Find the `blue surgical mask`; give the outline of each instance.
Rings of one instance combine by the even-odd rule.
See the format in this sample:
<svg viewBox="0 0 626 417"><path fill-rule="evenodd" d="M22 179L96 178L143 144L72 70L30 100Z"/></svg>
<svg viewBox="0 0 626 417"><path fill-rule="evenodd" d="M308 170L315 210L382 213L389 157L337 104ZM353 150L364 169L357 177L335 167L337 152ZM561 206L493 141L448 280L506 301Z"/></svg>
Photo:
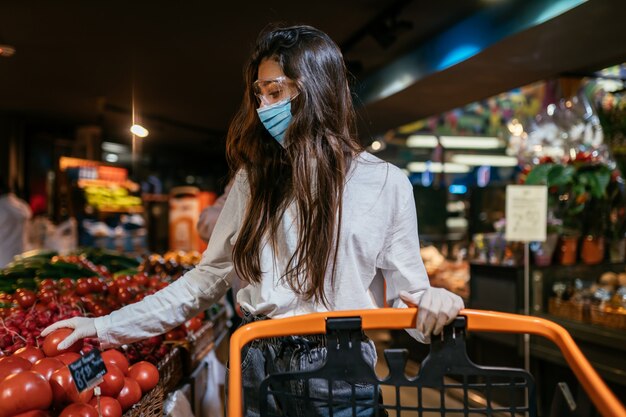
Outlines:
<svg viewBox="0 0 626 417"><path fill-rule="evenodd" d="M284 147L284 139L285 133L292 119L291 108L291 99L287 99L268 106L259 108L258 107L257 112L262 123L271 135L276 139L278 143Z"/></svg>

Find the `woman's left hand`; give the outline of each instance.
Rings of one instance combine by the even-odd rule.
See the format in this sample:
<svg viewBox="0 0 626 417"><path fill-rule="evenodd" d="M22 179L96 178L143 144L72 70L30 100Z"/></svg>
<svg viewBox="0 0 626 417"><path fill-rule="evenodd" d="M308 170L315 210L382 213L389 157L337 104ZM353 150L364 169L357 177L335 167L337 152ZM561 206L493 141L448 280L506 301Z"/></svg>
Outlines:
<svg viewBox="0 0 626 417"><path fill-rule="evenodd" d="M462 298L446 289L431 287L422 292L414 294L403 291L399 294L402 301L408 305L418 307L418 314L416 324L417 331L423 334L427 340L432 332L433 335L439 335L445 325L451 323L458 314L460 310L464 308L464 304Z"/></svg>

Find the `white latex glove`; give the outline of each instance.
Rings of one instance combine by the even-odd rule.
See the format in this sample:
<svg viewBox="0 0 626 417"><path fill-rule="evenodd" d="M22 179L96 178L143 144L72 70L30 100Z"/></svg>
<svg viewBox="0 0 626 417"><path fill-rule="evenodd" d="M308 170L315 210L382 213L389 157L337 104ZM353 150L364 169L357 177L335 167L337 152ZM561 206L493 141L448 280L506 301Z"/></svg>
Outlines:
<svg viewBox="0 0 626 417"><path fill-rule="evenodd" d="M434 335L439 335L445 325L451 323L458 314L460 310L464 308L464 304L462 298L446 289L431 287L417 294L412 294L402 290L399 295L402 301L408 305L418 307L418 314L416 322L416 330L421 333L427 341L431 333Z"/></svg>
<svg viewBox="0 0 626 417"><path fill-rule="evenodd" d="M73 318L59 321L52 324L46 328L41 332L41 336L46 336L57 329L64 328L74 329L74 331L66 337L63 341L58 344L58 349L62 350L69 347L79 340L86 338L91 338L98 337L93 318L79 317L75 317Z"/></svg>

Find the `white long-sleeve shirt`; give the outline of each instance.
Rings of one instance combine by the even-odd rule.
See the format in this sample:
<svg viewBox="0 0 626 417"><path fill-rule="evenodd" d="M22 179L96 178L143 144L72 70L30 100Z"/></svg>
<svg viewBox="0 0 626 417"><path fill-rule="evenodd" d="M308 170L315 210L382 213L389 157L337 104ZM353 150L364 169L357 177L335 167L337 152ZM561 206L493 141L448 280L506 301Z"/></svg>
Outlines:
<svg viewBox="0 0 626 417"><path fill-rule="evenodd" d="M25 249L27 223L32 214L30 208L27 204L12 193L8 193L0 196L0 269L9 263L15 255L22 253Z"/></svg>
<svg viewBox="0 0 626 417"><path fill-rule="evenodd" d="M368 153L362 153L355 159L347 176L343 197L343 212L334 288L330 288L330 279L325 280L330 310L370 309L382 306L384 299L384 281L386 281L386 298L396 307L406 307L398 298L400 290L416 292L429 288L429 282L420 254L415 205L412 186L406 176L397 168ZM199 265L172 284L155 294L144 298L141 302L127 306L95 321L98 336L104 347L119 345L162 333L180 324L197 312L219 299L226 291L234 274L232 252L244 215L249 195L249 188L244 174L240 172L236 177L233 186ZM297 246L297 235L295 206L290 206L283 217L278 233L276 253L270 244L263 245L260 255L260 263L263 273L261 283L247 285L238 292L237 301L249 312L278 318L328 310L324 305L303 299L293 292L287 283L280 280L287 262Z"/></svg>

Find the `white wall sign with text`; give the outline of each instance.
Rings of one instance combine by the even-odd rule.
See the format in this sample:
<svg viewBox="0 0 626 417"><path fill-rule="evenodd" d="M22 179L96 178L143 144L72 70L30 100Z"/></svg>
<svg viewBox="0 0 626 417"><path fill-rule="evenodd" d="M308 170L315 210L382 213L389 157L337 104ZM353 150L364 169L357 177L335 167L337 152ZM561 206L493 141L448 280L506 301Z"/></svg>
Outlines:
<svg viewBox="0 0 626 417"><path fill-rule="evenodd" d="M506 188L506 224L505 237L507 241L518 241L522 242L541 241L546 241L547 209L547 187L542 185L508 185Z"/></svg>

